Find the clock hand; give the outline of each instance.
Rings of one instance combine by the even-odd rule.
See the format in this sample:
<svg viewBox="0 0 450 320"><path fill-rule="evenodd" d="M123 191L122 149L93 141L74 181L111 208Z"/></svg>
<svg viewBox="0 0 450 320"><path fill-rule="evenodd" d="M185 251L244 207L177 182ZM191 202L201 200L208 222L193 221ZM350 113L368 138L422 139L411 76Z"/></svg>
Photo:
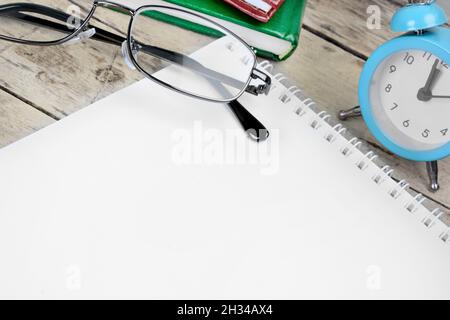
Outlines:
<svg viewBox="0 0 450 320"><path fill-rule="evenodd" d="M417 98L421 101L427 102L427 101L431 100L432 96L432 91L431 89L437 77L440 72L439 68L438 70L439 59L436 59L433 65L429 75L426 83L425 86L418 91Z"/></svg>
<svg viewBox="0 0 450 320"><path fill-rule="evenodd" d="M431 91L431 88L437 76L440 72L438 68L438 65L440 61L439 59L436 59L433 65L429 76L427 80L426 84L424 88L425 91Z"/></svg>
<svg viewBox="0 0 450 320"><path fill-rule="evenodd" d="M430 95L430 98L450 98L450 96L440 95Z"/></svg>

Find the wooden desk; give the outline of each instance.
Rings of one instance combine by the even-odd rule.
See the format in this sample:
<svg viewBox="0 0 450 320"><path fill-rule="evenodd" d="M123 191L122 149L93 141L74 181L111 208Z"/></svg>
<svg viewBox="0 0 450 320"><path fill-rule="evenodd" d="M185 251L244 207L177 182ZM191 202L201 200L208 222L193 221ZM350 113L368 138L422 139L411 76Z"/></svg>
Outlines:
<svg viewBox="0 0 450 320"><path fill-rule="evenodd" d="M127 68L121 56L120 49L114 46L90 40L76 45L41 48L2 42L0 46L0 68L2 76L0 80L0 146L5 146L42 128L142 78L140 74ZM339 109L355 106L357 102L357 85L360 72L365 60L375 48L385 41L395 36L389 29L388 24L393 12L404 2L397 0L309 0L302 33L300 49L287 61L278 63L276 67L287 75L331 114L336 114ZM413 189L428 196L430 208L438 206L450 213L450 158L440 162L440 176L441 190L434 194L427 190L428 180L424 164L407 161L394 156L377 143L367 130L363 121L355 119L345 123L355 135L372 146L387 163L396 169L395 178L409 180ZM101 27L124 34L128 20L126 16L103 9L99 9L93 21ZM369 5L379 5L382 13L382 28L378 30L369 30L366 25L367 15L366 11ZM167 36L168 41L175 41L183 46L183 40ZM163 29L154 31L166 37Z"/></svg>

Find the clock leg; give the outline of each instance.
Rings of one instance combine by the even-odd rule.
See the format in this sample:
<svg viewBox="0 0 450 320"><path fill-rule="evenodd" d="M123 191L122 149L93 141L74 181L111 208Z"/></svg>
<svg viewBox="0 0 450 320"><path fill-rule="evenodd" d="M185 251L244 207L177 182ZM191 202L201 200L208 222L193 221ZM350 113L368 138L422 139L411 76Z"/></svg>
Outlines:
<svg viewBox="0 0 450 320"><path fill-rule="evenodd" d="M341 121L344 121L348 119L353 118L361 117L362 115L360 106L358 106L348 110L343 110L339 112L338 117Z"/></svg>
<svg viewBox="0 0 450 320"><path fill-rule="evenodd" d="M433 162L428 162L426 163L428 175L430 180L430 190L434 192L437 192L439 189L440 188L438 180L438 161L431 161Z"/></svg>

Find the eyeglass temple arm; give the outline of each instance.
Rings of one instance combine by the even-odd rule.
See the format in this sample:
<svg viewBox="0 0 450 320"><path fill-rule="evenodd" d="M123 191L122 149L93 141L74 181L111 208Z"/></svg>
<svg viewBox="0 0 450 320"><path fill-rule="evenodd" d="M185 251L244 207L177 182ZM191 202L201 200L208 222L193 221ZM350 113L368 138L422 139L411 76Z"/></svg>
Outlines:
<svg viewBox="0 0 450 320"><path fill-rule="evenodd" d="M29 3L11 3L13 4L0 5L0 15L5 14L9 14L19 19L48 28L67 33L73 32L73 30L68 22L72 16L62 11L49 7L41 5ZM92 38L96 40L120 46L126 39L125 38L96 27L96 33ZM67 24L62 24L44 19L45 18L32 16L23 13L22 11L35 13L44 15L63 22Z"/></svg>
<svg viewBox="0 0 450 320"><path fill-rule="evenodd" d="M71 16L64 12L46 6L28 3L15 3L0 6L0 14L13 14L16 18L64 32L72 32L68 24L61 24L38 17L27 15L20 11L26 11L46 15L63 22L68 21ZM218 85L223 86L218 80L217 77L223 78L224 75L212 70L206 68L195 60L182 54L165 49L152 46L139 44L143 52L163 59L178 64L195 69L204 75L218 82ZM230 108L245 130L252 140L259 141L263 141L268 138L269 132L259 120L257 119L236 100L228 103ZM92 38L98 41L121 46L126 38L96 27L96 32ZM258 87L249 86L249 92L256 95L264 92L257 92ZM229 80L237 81L229 77L221 80L228 80L224 82L229 84ZM242 83L232 83L242 87Z"/></svg>

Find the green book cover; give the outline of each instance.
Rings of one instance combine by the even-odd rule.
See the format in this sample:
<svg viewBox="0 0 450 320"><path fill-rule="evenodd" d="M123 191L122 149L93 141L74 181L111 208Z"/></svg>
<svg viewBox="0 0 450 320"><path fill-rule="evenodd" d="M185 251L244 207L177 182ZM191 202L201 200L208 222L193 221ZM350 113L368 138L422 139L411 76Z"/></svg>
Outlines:
<svg viewBox="0 0 450 320"><path fill-rule="evenodd" d="M260 22L248 16L221 0L164 0L167 2L206 14L219 19L224 20L275 38L281 39L290 43L289 49L279 55L269 50L263 50L254 46L259 56L275 60L283 60L288 58L298 46L301 27L301 22L306 6L306 0L286 0L269 22L265 23ZM198 32L206 34L211 34L207 28L172 17L159 17L159 19L164 20L169 23Z"/></svg>

